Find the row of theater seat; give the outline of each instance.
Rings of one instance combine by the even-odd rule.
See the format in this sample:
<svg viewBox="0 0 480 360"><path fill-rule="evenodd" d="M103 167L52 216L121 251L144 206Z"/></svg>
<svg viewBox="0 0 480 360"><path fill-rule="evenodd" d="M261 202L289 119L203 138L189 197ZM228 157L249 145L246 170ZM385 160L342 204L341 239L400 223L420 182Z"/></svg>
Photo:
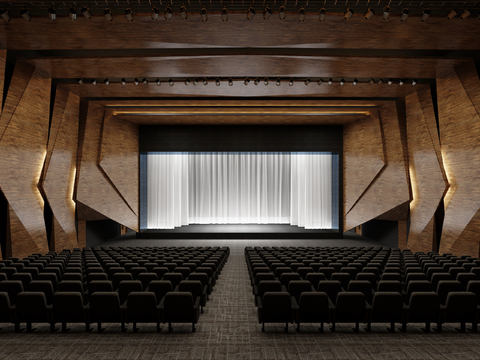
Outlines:
<svg viewBox="0 0 480 360"><path fill-rule="evenodd" d="M315 322L319 323L330 322L334 331L337 322L354 322L358 331L359 322L366 322L368 331L372 322L390 322L392 332L396 322L402 323L402 329L406 331L407 323L424 322L429 332L431 322L437 323L437 328L439 332L443 322L461 322L461 331L465 331L465 322L472 322L472 330L476 331L480 301L480 280L476 272L480 262L475 258L467 256L456 258L450 254L441 255L434 253L428 254L378 248L310 248L246 247L245 252L260 323L275 322L291 322L296 321L299 329L301 322ZM439 279L435 289L427 276L435 277L437 273L427 271L435 266L428 265L440 262L444 265L456 264L448 269L459 267L465 269L456 273L457 280L447 280Z"/></svg>
<svg viewBox="0 0 480 360"><path fill-rule="evenodd" d="M193 331L219 275L229 255L229 248L209 247L171 247L167 248L95 248L82 251L76 248L73 252L63 251L59 254L51 252L46 255L35 254L22 260L14 258L0 261L4 266L0 267L0 322L15 324L15 330L19 331L21 322L27 323L27 332L32 330L32 323L41 322L49 323L53 332L56 322L62 323L62 330L67 332L67 323L85 323L86 329L90 330L90 323L94 322L98 323L98 331L102 331L101 324L105 322L116 322L122 324L122 330L125 330L125 323L133 322L134 332L138 329L136 324L142 322L157 323L157 330L162 322L169 324L169 330L172 331L171 323L182 322L192 323ZM14 274L27 274L26 279L19 280ZM31 267L41 271L32 274Z"/></svg>

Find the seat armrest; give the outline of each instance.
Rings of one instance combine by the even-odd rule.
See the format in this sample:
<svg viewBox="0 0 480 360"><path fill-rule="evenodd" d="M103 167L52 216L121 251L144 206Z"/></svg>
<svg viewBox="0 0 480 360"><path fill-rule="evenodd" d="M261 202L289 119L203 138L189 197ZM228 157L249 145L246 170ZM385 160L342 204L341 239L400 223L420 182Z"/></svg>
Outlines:
<svg viewBox="0 0 480 360"><path fill-rule="evenodd" d="M282 292L287 292L287 290L285 286L283 285L281 285Z"/></svg>
<svg viewBox="0 0 480 360"><path fill-rule="evenodd" d="M257 307L259 311L260 309L260 312L263 308L261 299L258 295L257 297Z"/></svg>
<svg viewBox="0 0 480 360"><path fill-rule="evenodd" d="M207 294L207 286L204 286L202 290L202 295L206 296Z"/></svg>
<svg viewBox="0 0 480 360"><path fill-rule="evenodd" d="M311 285L311 291L313 292L317 292L317 291L313 285Z"/></svg>
<svg viewBox="0 0 480 360"><path fill-rule="evenodd" d="M179 285L177 285L173 291L175 292L179 292Z"/></svg>
<svg viewBox="0 0 480 360"><path fill-rule="evenodd" d="M164 305L165 297L163 297L162 300L161 299L159 306L158 304L159 309L164 310Z"/></svg>
<svg viewBox="0 0 480 360"><path fill-rule="evenodd" d="M296 297L291 296L292 305L292 309L296 311L297 309L298 311L299 306L295 298Z"/></svg>
<svg viewBox="0 0 480 360"><path fill-rule="evenodd" d="M253 286L254 295L257 296L258 292L258 286L256 285Z"/></svg>
<svg viewBox="0 0 480 360"><path fill-rule="evenodd" d="M197 296L196 299L194 306L194 309L197 310L199 308L200 304L200 297Z"/></svg>

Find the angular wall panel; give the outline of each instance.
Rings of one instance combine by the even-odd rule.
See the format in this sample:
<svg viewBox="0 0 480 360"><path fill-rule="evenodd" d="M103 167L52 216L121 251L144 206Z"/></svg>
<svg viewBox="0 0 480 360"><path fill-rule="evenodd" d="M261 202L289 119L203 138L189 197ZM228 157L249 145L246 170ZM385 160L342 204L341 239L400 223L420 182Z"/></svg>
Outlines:
<svg viewBox="0 0 480 360"><path fill-rule="evenodd" d="M76 197L78 204L82 204L107 217L131 229L138 231L139 226L138 221L138 217L132 210L121 195L113 183L101 168L99 164L101 154L102 126L104 119L104 109L102 105L90 102L88 108L85 129L85 133L83 137L83 148L79 159L80 163ZM120 162L118 166L123 169L124 164ZM116 143L119 149L124 144ZM125 171L133 171L126 168ZM136 189L131 191L139 191Z"/></svg>
<svg viewBox="0 0 480 360"><path fill-rule="evenodd" d="M410 193L405 163L399 123L397 115L396 105L393 101L379 107L379 112L380 122L383 130L385 158L387 164L352 208L345 216L344 221L345 225L344 229L347 230L379 216L410 201ZM357 139L352 139L353 144L346 144L344 141L344 148L350 146L354 149Z"/></svg>
<svg viewBox="0 0 480 360"><path fill-rule="evenodd" d="M18 66L12 79L12 84L21 83L25 78L29 77L28 85L21 91L9 93L1 119L6 122L6 127L0 142L0 186L11 207L10 227L9 231L13 243L11 248L13 256L20 256L40 250L48 250L48 246L43 211L44 202L38 187L46 153L47 139L48 135L51 79L42 78L39 73L35 71L29 78L30 68L23 73ZM14 98L17 94L21 98ZM16 102L17 106L13 107ZM22 235L18 235L21 231Z"/></svg>
<svg viewBox="0 0 480 360"><path fill-rule="evenodd" d="M5 50L0 50L0 115L1 117L3 106L3 93L4 89L6 60L7 51Z"/></svg>

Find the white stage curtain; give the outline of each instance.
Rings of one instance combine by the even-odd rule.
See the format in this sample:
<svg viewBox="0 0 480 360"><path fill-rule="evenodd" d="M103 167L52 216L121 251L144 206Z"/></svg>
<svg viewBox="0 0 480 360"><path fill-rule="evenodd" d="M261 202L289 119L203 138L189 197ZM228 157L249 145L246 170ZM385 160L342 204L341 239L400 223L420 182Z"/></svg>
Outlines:
<svg viewBox="0 0 480 360"><path fill-rule="evenodd" d="M147 227L153 229L166 229L191 224L290 224L308 228L331 228L331 190L331 154L281 153L155 153L147 155L148 169L148 196Z"/></svg>

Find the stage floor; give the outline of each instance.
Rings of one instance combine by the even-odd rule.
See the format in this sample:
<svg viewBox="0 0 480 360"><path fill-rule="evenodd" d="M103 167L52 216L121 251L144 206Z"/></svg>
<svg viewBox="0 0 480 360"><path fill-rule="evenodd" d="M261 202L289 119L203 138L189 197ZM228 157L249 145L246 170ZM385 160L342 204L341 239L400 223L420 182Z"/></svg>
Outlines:
<svg viewBox="0 0 480 360"><path fill-rule="evenodd" d="M342 237L338 230L332 229L306 229L299 227L286 224L208 224L204 225L194 224L173 229L155 229L143 230L137 234L137 239L292 239L329 239Z"/></svg>

